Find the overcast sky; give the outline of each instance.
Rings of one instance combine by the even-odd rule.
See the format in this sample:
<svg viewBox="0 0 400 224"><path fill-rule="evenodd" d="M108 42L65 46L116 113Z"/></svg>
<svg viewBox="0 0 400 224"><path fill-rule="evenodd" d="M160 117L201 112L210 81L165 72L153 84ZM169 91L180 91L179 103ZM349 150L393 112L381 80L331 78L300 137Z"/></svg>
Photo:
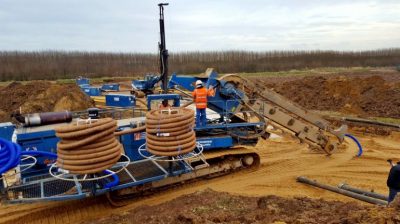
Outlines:
<svg viewBox="0 0 400 224"><path fill-rule="evenodd" d="M171 0L165 10L167 45L170 52L200 50L254 50L258 51L271 50L364 50L384 48L400 47L400 0L369 1L365 0L279 0ZM159 36L157 0L0 0L0 50L76 50L130 52L147 52L156 53Z"/></svg>

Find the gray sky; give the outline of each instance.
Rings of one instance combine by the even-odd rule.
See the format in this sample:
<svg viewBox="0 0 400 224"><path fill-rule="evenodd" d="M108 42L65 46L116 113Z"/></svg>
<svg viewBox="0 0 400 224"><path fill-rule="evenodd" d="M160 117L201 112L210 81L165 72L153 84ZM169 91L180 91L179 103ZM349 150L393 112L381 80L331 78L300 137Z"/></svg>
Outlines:
<svg viewBox="0 0 400 224"><path fill-rule="evenodd" d="M169 0L170 5L165 8L167 47L170 52L200 50L254 50L258 51L271 50L365 50L383 48L400 47L400 0L371 1L343 0L278 0L274 1L260 0ZM156 53L159 34L157 1L150 0L0 0L0 50L78 50L128 52L147 52Z"/></svg>

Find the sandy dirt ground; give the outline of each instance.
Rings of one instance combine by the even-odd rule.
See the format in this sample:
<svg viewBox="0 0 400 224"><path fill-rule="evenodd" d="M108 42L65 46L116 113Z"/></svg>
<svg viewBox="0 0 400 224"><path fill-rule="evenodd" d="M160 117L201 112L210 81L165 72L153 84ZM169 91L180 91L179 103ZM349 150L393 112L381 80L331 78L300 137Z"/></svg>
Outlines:
<svg viewBox="0 0 400 224"><path fill-rule="evenodd" d="M0 211L0 223L26 223L27 221L35 223L73 223L92 220L115 214L120 214L142 205L154 205L171 200L179 196L210 188L216 191L232 193L236 195L253 196L278 195L284 197L306 196L313 198L322 198L327 200L354 201L350 198L327 191L304 185L296 182L296 177L302 175L326 183L334 185L345 182L354 186L366 189L373 189L377 192L387 194L386 181L389 167L386 161L389 158L400 160L399 144L400 140L400 133L394 133L390 136L365 136L357 135L364 147L364 153L362 157L356 158L357 149L356 145L349 141L344 149L340 149L330 157L310 151L306 145L299 144L297 140L288 138L283 139L263 140L259 142L256 148L261 156L261 164L258 169L246 170L214 179L200 181L185 185L136 200L132 200L127 206L117 208L110 206L105 197L101 197L75 202L47 203L24 205L2 205Z"/></svg>

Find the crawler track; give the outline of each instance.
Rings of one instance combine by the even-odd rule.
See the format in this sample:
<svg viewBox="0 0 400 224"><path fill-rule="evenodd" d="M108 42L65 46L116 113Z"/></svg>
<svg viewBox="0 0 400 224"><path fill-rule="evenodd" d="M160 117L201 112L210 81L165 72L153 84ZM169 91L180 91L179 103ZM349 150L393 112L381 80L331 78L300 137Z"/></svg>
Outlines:
<svg viewBox="0 0 400 224"><path fill-rule="evenodd" d="M167 180L166 183L157 183L152 188L134 188L129 191L124 191L123 194L110 194L106 196L101 196L93 198L89 198L77 201L71 201L23 205L16 204L6 205L0 209L0 223L11 223L15 224L26 223L28 218L31 223L78 223L87 220L109 215L117 211L126 209L136 204L140 204L141 200L156 198L158 194L184 188L189 184L225 175L245 169L253 168L259 165L260 159L256 151L244 148L236 148L229 150L223 150L206 155L207 161L210 161L211 166L228 167L232 167L231 171L227 168L216 172L193 179L187 179ZM245 154L254 156L254 163L249 167L244 166L240 167L234 167L234 162L239 162Z"/></svg>

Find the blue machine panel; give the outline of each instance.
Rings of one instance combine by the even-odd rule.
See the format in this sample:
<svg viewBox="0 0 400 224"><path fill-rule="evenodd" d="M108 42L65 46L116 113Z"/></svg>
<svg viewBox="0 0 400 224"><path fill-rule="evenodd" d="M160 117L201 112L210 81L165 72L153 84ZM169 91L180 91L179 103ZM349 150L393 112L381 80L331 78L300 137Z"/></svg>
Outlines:
<svg viewBox="0 0 400 224"><path fill-rule="evenodd" d="M79 87L81 88L90 87L90 84L80 84Z"/></svg>
<svg viewBox="0 0 400 224"><path fill-rule="evenodd" d="M216 87L219 86L219 87L215 89L215 96L208 96L208 107L216 112L221 114L229 118L237 109L240 104L239 98L244 96L244 93L237 89L232 85L222 80L218 80L218 74L214 71L208 71L206 72L210 72L207 77L195 77L191 76L183 75L172 74L168 84L169 88L178 88L182 87L187 90L192 91L195 89L194 84L197 80L201 80L205 85L206 88Z"/></svg>
<svg viewBox="0 0 400 224"><path fill-rule="evenodd" d="M106 102L106 106L125 107L131 107L135 106L135 101L136 101L135 97L131 95L113 94L109 94L105 96Z"/></svg>
<svg viewBox="0 0 400 224"><path fill-rule="evenodd" d="M180 105L180 98L181 98L179 94L152 94L147 96L147 104L149 111L151 108L151 102L157 100L173 100L173 107L179 107Z"/></svg>
<svg viewBox="0 0 400 224"><path fill-rule="evenodd" d="M214 137L201 137L197 138L197 142L203 146L206 151L211 149L224 148L229 148L233 146L233 140L231 136L218 136Z"/></svg>
<svg viewBox="0 0 400 224"><path fill-rule="evenodd" d="M96 87L84 87L81 89L85 92L84 93L90 96L99 96L101 95L101 91L100 88Z"/></svg>
<svg viewBox="0 0 400 224"><path fill-rule="evenodd" d="M80 77L76 79L76 84L79 85L87 84L88 86L90 84L90 80L87 78Z"/></svg>
<svg viewBox="0 0 400 224"><path fill-rule="evenodd" d="M8 122L4 123L0 123L0 138L2 138L11 141L12 137L15 127L11 122Z"/></svg>
<svg viewBox="0 0 400 224"><path fill-rule="evenodd" d="M120 85L115 83L111 83L113 84L103 84L101 88L103 90L108 90L119 91L120 87Z"/></svg>
<svg viewBox="0 0 400 224"><path fill-rule="evenodd" d="M206 83L208 79L208 77L198 77L183 75L179 75L179 76L175 73L173 73L168 83L168 88L173 88L176 86L181 86L187 90L192 91L195 89L195 83L197 80L201 80L204 83Z"/></svg>
<svg viewBox="0 0 400 224"><path fill-rule="evenodd" d="M17 143L21 146L23 151L43 151L56 153L57 145L59 139L55 135L55 130L49 130L47 131L42 131L38 132L26 133L17 134ZM38 161L36 165L24 173L24 177L34 175L40 173L47 173L47 165L54 162L45 158L40 157L36 157Z"/></svg>
<svg viewBox="0 0 400 224"><path fill-rule="evenodd" d="M131 161L136 161L144 159L138 152L139 147L144 144L145 144L145 133L131 133L133 134L128 134L120 136L120 141L124 148L125 154L129 157Z"/></svg>
<svg viewBox="0 0 400 224"><path fill-rule="evenodd" d="M60 139L55 136L55 131L53 130L49 130L47 131L43 131L28 133L23 133L17 134L17 138L18 144L19 144L26 150L37 150L51 152L55 153L57 146L56 148L57 143Z"/></svg>
<svg viewBox="0 0 400 224"><path fill-rule="evenodd" d="M155 75L150 74L146 75L144 80L133 80L132 82L132 86L133 88L138 90L145 91L152 90L155 86L159 80L159 76Z"/></svg>

